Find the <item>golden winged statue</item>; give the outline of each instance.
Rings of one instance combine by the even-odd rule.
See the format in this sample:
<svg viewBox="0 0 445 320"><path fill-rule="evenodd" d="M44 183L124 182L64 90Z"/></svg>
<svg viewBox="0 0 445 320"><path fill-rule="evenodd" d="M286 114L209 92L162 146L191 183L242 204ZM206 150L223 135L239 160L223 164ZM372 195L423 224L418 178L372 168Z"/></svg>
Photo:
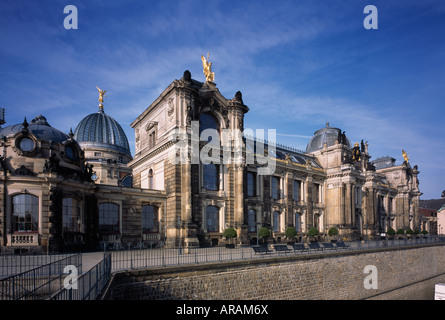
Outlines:
<svg viewBox="0 0 445 320"><path fill-rule="evenodd" d="M97 89L99 93L99 97L98 101L102 103L100 104L102 104L104 100L103 99L106 95L104 94L108 91L105 90L102 90L98 87L96 86Z"/></svg>
<svg viewBox="0 0 445 320"><path fill-rule="evenodd" d="M409 158L408 155L405 150L402 150L402 154L404 159L407 163L409 162Z"/></svg>
<svg viewBox="0 0 445 320"><path fill-rule="evenodd" d="M201 58L203 65L203 72L206 78L206 82L207 81L213 82L214 80L215 75L214 71L213 73L211 68L212 64L209 60L209 52L207 55L207 60L202 54Z"/></svg>

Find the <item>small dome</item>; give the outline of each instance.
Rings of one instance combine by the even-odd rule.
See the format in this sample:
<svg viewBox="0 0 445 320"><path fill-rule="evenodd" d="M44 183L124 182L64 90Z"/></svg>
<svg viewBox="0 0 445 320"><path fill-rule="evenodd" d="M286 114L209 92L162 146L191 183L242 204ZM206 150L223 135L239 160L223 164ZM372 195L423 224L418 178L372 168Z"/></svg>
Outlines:
<svg viewBox="0 0 445 320"><path fill-rule="evenodd" d="M117 151L131 156L128 140L124 131L118 122L104 112L102 107L98 112L89 115L82 119L74 131L74 137L82 147L97 148L104 148Z"/></svg>
<svg viewBox="0 0 445 320"><path fill-rule="evenodd" d="M307 145L306 152L309 153L317 151L322 149L324 144L326 143L328 147L334 145L335 141L337 141L341 130L337 128L330 127L328 122L325 127L315 132L313 136ZM346 137L346 146L351 147L350 141Z"/></svg>
<svg viewBox="0 0 445 320"><path fill-rule="evenodd" d="M0 128L0 137L10 137L21 131L27 127L28 132L32 133L37 139L42 140L51 141L56 143L60 143L69 140L70 136L61 131L50 126L45 117L40 115L35 118L28 124L26 120L21 124L11 125L4 128Z"/></svg>

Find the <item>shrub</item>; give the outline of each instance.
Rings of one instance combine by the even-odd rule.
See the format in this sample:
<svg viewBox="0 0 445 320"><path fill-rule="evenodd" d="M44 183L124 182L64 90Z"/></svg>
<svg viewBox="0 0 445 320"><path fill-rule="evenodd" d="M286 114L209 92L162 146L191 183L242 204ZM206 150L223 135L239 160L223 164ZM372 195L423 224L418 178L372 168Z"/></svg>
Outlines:
<svg viewBox="0 0 445 320"><path fill-rule="evenodd" d="M393 236L397 233L396 232L393 228L389 227L387 231L387 235L392 236Z"/></svg>
<svg viewBox="0 0 445 320"><path fill-rule="evenodd" d="M428 231L427 230L423 230L420 232L424 235L428 234Z"/></svg>
<svg viewBox="0 0 445 320"><path fill-rule="evenodd" d="M317 236L319 233L318 229L315 227L311 227L308 232L308 236Z"/></svg>
<svg viewBox="0 0 445 320"><path fill-rule="evenodd" d="M406 231L407 236L408 235L412 235L414 233L412 229L410 228L409 227Z"/></svg>
<svg viewBox="0 0 445 320"><path fill-rule="evenodd" d="M270 237L270 230L268 228L264 227L262 227L261 229L260 227L258 234L260 238L266 238Z"/></svg>
<svg viewBox="0 0 445 320"><path fill-rule="evenodd" d="M404 235L405 233L403 229L398 229L397 232L398 235Z"/></svg>
<svg viewBox="0 0 445 320"><path fill-rule="evenodd" d="M285 233L286 237L291 238L296 237L297 233L297 231L295 227L289 227L287 228Z"/></svg>
<svg viewBox="0 0 445 320"><path fill-rule="evenodd" d="M229 228L225 229L225 230L223 235L228 239L235 238L237 237L237 233L235 229L233 228Z"/></svg>
<svg viewBox="0 0 445 320"><path fill-rule="evenodd" d="M329 229L328 234L330 236L335 236L339 234L338 228L337 230L335 227L333 227Z"/></svg>

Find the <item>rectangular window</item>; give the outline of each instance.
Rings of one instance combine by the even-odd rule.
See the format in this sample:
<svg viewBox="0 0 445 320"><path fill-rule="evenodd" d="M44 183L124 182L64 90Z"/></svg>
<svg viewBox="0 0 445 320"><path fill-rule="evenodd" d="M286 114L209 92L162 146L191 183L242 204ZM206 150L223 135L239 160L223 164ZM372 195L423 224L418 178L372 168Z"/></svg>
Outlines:
<svg viewBox="0 0 445 320"><path fill-rule="evenodd" d="M119 214L120 206L112 203L100 203L99 206L99 233L119 233Z"/></svg>
<svg viewBox="0 0 445 320"><path fill-rule="evenodd" d="M314 204L320 203L320 185L318 184L314 184L313 187L313 203L316 203Z"/></svg>
<svg viewBox="0 0 445 320"><path fill-rule="evenodd" d="M300 218L301 220L301 215L298 213L296 213L295 216L295 227L296 231L300 232L300 227L301 223Z"/></svg>
<svg viewBox="0 0 445 320"><path fill-rule="evenodd" d="M12 204L13 232L34 232L38 231L39 202L38 197L27 194L20 194L12 197Z"/></svg>
<svg viewBox="0 0 445 320"><path fill-rule="evenodd" d="M298 201L300 201L300 196L301 182L297 180L294 180L293 183L293 200Z"/></svg>
<svg viewBox="0 0 445 320"><path fill-rule="evenodd" d="M154 131L150 133L148 138L149 148L153 148L155 145L155 131Z"/></svg>
<svg viewBox="0 0 445 320"><path fill-rule="evenodd" d="M219 232L219 208L215 206L207 206L206 209L206 221L207 231L210 232Z"/></svg>
<svg viewBox="0 0 445 320"><path fill-rule="evenodd" d="M248 197L252 197L256 196L256 174L252 172L248 172L247 175L247 195Z"/></svg>
<svg viewBox="0 0 445 320"><path fill-rule="evenodd" d="M274 200L280 199L280 179L277 177L272 177L272 199L276 199Z"/></svg>
<svg viewBox="0 0 445 320"><path fill-rule="evenodd" d="M256 224L256 211L252 210L249 210L248 213L248 228L249 232L256 232L257 227Z"/></svg>
<svg viewBox="0 0 445 320"><path fill-rule="evenodd" d="M281 216L280 212L276 211L274 211L273 214L273 232L280 232L281 230Z"/></svg>
<svg viewBox="0 0 445 320"><path fill-rule="evenodd" d="M203 184L205 189L210 190L216 191L219 190L219 166L212 163L205 165L203 165Z"/></svg>
<svg viewBox="0 0 445 320"><path fill-rule="evenodd" d="M62 206L62 219L63 229L66 231L76 232L80 232L81 219L80 214L80 203L77 199L73 198L64 198Z"/></svg>
<svg viewBox="0 0 445 320"><path fill-rule="evenodd" d="M142 207L142 229L143 233L155 233L159 232L158 210L158 208L154 206L150 205L147 205Z"/></svg>

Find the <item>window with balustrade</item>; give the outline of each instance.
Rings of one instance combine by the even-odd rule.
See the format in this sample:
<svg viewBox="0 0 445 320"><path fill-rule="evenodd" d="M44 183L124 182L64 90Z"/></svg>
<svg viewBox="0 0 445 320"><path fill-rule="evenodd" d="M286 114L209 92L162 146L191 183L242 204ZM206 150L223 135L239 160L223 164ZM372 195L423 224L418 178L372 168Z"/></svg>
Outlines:
<svg viewBox="0 0 445 320"><path fill-rule="evenodd" d="M39 198L35 196L28 194L19 194L12 197L12 232L38 232L39 214Z"/></svg>

